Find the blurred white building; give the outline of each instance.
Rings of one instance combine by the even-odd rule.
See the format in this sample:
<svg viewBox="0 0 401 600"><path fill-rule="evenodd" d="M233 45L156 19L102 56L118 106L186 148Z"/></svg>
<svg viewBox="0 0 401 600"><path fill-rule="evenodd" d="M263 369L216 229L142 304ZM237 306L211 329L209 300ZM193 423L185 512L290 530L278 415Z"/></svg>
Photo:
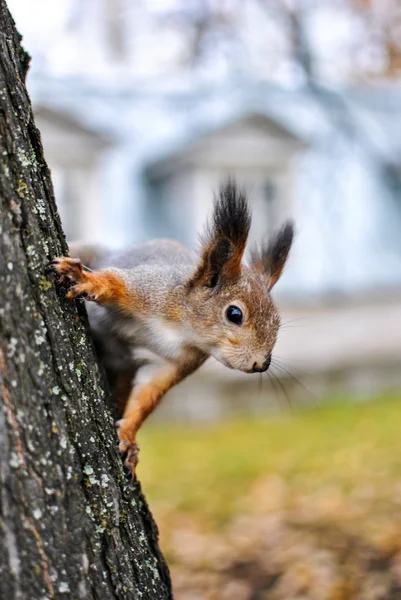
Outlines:
<svg viewBox="0 0 401 600"><path fill-rule="evenodd" d="M39 106L35 111L36 124L42 135L51 167L53 184L57 192L57 205L63 221L63 228L67 239L78 238L90 241L90 232L95 231L100 224L101 220L99 213L99 199L102 193L100 186L99 174L101 167L101 160L111 143L105 136L79 122L72 116L60 111Z"/></svg>

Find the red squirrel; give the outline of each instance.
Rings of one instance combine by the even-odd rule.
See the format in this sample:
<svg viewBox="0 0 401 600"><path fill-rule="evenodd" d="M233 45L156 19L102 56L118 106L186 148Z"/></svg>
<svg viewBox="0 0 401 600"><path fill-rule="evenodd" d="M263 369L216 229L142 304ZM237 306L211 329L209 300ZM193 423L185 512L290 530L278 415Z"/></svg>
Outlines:
<svg viewBox="0 0 401 600"><path fill-rule="evenodd" d="M50 262L50 267L59 277L59 281L73 284L66 296L70 298L84 297L88 302L88 312L92 333L101 353L117 401L122 408L123 418L117 422L120 451L126 455L125 465L133 474L138 461L137 433L142 423L158 404L166 392L200 367L210 355L227 367L249 373L259 373L268 370L280 323L280 317L269 293L281 275L288 257L294 234L293 222L287 222L269 241L251 254L250 264L246 266L242 262L251 223L251 215L246 197L234 181L230 180L221 187L215 199L213 213L202 238L200 254L196 261L181 243L165 239L144 242L120 254L98 256L98 270L86 271L79 258L59 257ZM150 368L152 373L145 379L140 375Z"/></svg>

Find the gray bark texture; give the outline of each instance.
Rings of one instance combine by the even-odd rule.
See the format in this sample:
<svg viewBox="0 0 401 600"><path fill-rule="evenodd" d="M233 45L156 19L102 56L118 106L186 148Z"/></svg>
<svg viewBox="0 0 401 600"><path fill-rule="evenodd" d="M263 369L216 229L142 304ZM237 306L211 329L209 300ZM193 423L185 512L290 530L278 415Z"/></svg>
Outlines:
<svg viewBox="0 0 401 600"><path fill-rule="evenodd" d="M97 600L167 599L172 597L169 573L158 546L158 532L137 482L131 482L124 472L118 450L113 416L107 404L106 383L88 335L86 313L82 303L64 300L64 291L57 289L52 278L46 275L46 265L54 257L68 252L54 200L50 174L44 159L39 133L35 126L25 84L29 58L20 45L20 39L4 0L0 0L0 556L0 600L92 599Z"/></svg>

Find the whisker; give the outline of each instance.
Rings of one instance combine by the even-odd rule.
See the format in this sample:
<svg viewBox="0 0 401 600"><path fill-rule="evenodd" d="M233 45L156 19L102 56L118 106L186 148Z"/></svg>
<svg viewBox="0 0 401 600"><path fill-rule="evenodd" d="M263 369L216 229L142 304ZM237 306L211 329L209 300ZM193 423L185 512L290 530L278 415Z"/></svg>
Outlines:
<svg viewBox="0 0 401 600"><path fill-rule="evenodd" d="M279 326L279 332L289 330L302 328L307 326L303 325L289 325L285 324Z"/></svg>
<svg viewBox="0 0 401 600"><path fill-rule="evenodd" d="M308 320L316 318L316 317L311 316L309 317L299 317L301 318L292 319L288 321L286 321L280 324L280 327L283 326L296 322Z"/></svg>
<svg viewBox="0 0 401 600"><path fill-rule="evenodd" d="M261 394L263 386L263 382L262 375L261 372L258 379L258 393Z"/></svg>
<svg viewBox="0 0 401 600"><path fill-rule="evenodd" d="M284 372L289 376L299 385L306 391L311 398L315 406L318 404L318 399L316 395L309 389L296 377L287 369L282 365L273 362L273 366L279 369Z"/></svg>
<svg viewBox="0 0 401 600"><path fill-rule="evenodd" d="M87 266L82 264L83 270L86 271L93 273L94 271Z"/></svg>
<svg viewBox="0 0 401 600"><path fill-rule="evenodd" d="M284 366L288 367L298 372L300 375L307 376L308 374L306 371L302 370L290 363L290 361L283 358L275 354L273 360L277 363Z"/></svg>
<svg viewBox="0 0 401 600"><path fill-rule="evenodd" d="M293 412L293 406L291 401L284 387L284 386L280 380L274 373L270 371L270 374L274 379L281 390L287 402L287 407L289 407Z"/></svg>
<svg viewBox="0 0 401 600"><path fill-rule="evenodd" d="M271 371L267 371L267 376L271 387L274 393L276 401L281 405L281 403L282 405L280 396L278 393L276 385L277 385L275 380L273 379Z"/></svg>

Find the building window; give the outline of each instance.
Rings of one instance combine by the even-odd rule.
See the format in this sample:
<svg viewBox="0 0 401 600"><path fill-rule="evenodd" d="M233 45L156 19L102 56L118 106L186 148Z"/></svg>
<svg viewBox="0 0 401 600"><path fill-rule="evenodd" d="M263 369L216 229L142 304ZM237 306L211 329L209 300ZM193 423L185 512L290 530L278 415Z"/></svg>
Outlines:
<svg viewBox="0 0 401 600"><path fill-rule="evenodd" d="M276 204L277 192L277 186L273 181L269 180L265 181L262 187L262 194L265 207L264 211L266 216L265 221L268 234L272 233L275 228L277 224L277 208Z"/></svg>
<svg viewBox="0 0 401 600"><path fill-rule="evenodd" d="M251 184L245 188L248 192L248 196L250 201L252 213L252 222L249 240L249 247L255 244L259 244L269 236L274 231L277 226L279 215L278 205L279 203L279 196L277 183L272 179L260 179L259 182Z"/></svg>

